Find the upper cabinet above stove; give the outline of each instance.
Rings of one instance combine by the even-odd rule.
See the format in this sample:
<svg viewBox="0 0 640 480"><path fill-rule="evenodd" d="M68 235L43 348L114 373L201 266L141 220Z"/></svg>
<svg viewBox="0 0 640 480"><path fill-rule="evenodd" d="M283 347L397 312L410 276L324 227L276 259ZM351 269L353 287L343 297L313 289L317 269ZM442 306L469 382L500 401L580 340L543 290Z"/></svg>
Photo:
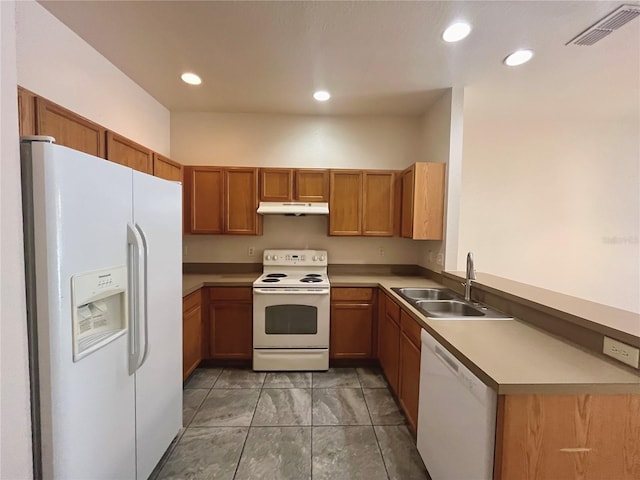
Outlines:
<svg viewBox="0 0 640 480"><path fill-rule="evenodd" d="M287 202L291 201L310 202L327 202L329 195L329 174L327 170L319 169L298 169L276 168L264 168L260 170L260 201L271 202Z"/></svg>

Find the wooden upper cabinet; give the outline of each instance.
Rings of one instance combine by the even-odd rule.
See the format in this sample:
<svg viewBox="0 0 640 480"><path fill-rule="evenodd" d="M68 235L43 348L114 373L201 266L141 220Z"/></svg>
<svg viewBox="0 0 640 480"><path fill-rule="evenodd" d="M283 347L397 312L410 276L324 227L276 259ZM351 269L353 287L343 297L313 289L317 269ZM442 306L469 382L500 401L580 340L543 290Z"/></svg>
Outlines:
<svg viewBox="0 0 640 480"><path fill-rule="evenodd" d="M226 168L224 174L225 189L224 206L224 227L225 233L231 234L254 235L262 235L262 216L257 214L258 200L258 168L248 168L238 167L236 168Z"/></svg>
<svg viewBox="0 0 640 480"><path fill-rule="evenodd" d="M292 169L268 168L264 168L260 170L260 200L270 202L285 202L293 200L293 181L294 173Z"/></svg>
<svg viewBox="0 0 640 480"><path fill-rule="evenodd" d="M439 163L416 163L402 173L402 214L401 231L402 237L423 240L441 240L443 236L445 164Z"/></svg>
<svg viewBox="0 0 640 480"><path fill-rule="evenodd" d="M35 94L21 87L18 87L18 97L19 131L19 136L36 135L36 125Z"/></svg>
<svg viewBox="0 0 640 480"><path fill-rule="evenodd" d="M297 169L295 172L295 186L294 191L296 200L306 202L329 202L329 173L327 170L311 169Z"/></svg>
<svg viewBox="0 0 640 480"><path fill-rule="evenodd" d="M153 174L153 152L149 149L111 131L107 131L107 159L116 163L124 165L136 170L149 174Z"/></svg>
<svg viewBox="0 0 640 480"><path fill-rule="evenodd" d="M362 171L350 170L332 170L330 173L329 235L357 236L362 234L362 227L361 214L362 206L363 176Z"/></svg>
<svg viewBox="0 0 640 480"><path fill-rule="evenodd" d="M363 174L363 198L362 221L362 234L368 236L393 236L395 229L394 217L395 211L395 172L385 171L365 171Z"/></svg>
<svg viewBox="0 0 640 480"><path fill-rule="evenodd" d="M329 202L329 171L320 169L297 169L275 168L264 168L260 170L260 201L283 202L293 201L308 202Z"/></svg>
<svg viewBox="0 0 640 480"><path fill-rule="evenodd" d="M223 221L224 195L224 169L220 167L194 166L184 167L183 205L184 209L184 227L185 233L204 234L216 234L223 233L224 228Z"/></svg>
<svg viewBox="0 0 640 480"><path fill-rule="evenodd" d="M153 153L153 175L157 177L172 181L183 182L183 169L182 165L172 160L157 153Z"/></svg>
<svg viewBox="0 0 640 480"><path fill-rule="evenodd" d="M99 157L105 158L105 129L99 125L92 122L60 106L41 97L35 97L36 119L36 134L53 136L58 144Z"/></svg>

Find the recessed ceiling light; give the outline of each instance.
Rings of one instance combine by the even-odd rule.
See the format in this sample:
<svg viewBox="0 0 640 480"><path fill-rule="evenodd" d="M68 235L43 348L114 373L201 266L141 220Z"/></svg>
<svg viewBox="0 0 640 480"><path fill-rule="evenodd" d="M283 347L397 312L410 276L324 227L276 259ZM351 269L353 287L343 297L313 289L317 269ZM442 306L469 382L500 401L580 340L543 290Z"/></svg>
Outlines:
<svg viewBox="0 0 640 480"><path fill-rule="evenodd" d="M518 50L514 52L505 58L504 63L508 66L517 66L525 63L529 61L533 56L533 50L523 49L522 50Z"/></svg>
<svg viewBox="0 0 640 480"><path fill-rule="evenodd" d="M446 42L456 42L461 40L468 36L471 30L471 26L468 24L463 22L459 22L451 25L443 32L442 37Z"/></svg>
<svg viewBox="0 0 640 480"><path fill-rule="evenodd" d="M316 91L313 95L314 99L318 101L323 102L329 100L331 97L330 93L326 91Z"/></svg>
<svg viewBox="0 0 640 480"><path fill-rule="evenodd" d="M202 82L201 78L197 75L193 73L188 72L181 74L181 79L186 83L187 83L191 85L200 85Z"/></svg>

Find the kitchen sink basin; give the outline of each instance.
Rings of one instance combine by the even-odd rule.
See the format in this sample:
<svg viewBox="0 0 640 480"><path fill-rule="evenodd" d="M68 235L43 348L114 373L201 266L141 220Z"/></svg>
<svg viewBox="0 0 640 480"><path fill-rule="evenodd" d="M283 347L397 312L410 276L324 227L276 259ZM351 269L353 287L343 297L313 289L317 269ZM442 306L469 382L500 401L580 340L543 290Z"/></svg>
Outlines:
<svg viewBox="0 0 640 480"><path fill-rule="evenodd" d="M465 302L454 300L447 300L445 301L417 301L416 306L430 317L482 317L486 314Z"/></svg>
<svg viewBox="0 0 640 480"><path fill-rule="evenodd" d="M453 291L446 288L416 288L392 288L392 290L398 294L413 306L419 310L427 317L433 320L506 320L513 318L477 302L466 301L464 298Z"/></svg>
<svg viewBox="0 0 640 480"><path fill-rule="evenodd" d="M406 298L414 300L452 300L456 298L454 293L450 290L442 288L393 288L393 290Z"/></svg>

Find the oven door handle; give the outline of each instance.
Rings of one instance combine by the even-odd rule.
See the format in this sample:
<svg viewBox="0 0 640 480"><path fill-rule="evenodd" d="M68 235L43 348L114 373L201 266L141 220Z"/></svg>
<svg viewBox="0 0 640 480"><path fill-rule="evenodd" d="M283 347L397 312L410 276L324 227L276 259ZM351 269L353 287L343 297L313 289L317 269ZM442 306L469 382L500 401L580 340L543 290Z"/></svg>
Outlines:
<svg viewBox="0 0 640 480"><path fill-rule="evenodd" d="M269 290L267 289L254 288L253 291L254 294L282 295L328 295L330 292L330 289L304 290L276 289Z"/></svg>

